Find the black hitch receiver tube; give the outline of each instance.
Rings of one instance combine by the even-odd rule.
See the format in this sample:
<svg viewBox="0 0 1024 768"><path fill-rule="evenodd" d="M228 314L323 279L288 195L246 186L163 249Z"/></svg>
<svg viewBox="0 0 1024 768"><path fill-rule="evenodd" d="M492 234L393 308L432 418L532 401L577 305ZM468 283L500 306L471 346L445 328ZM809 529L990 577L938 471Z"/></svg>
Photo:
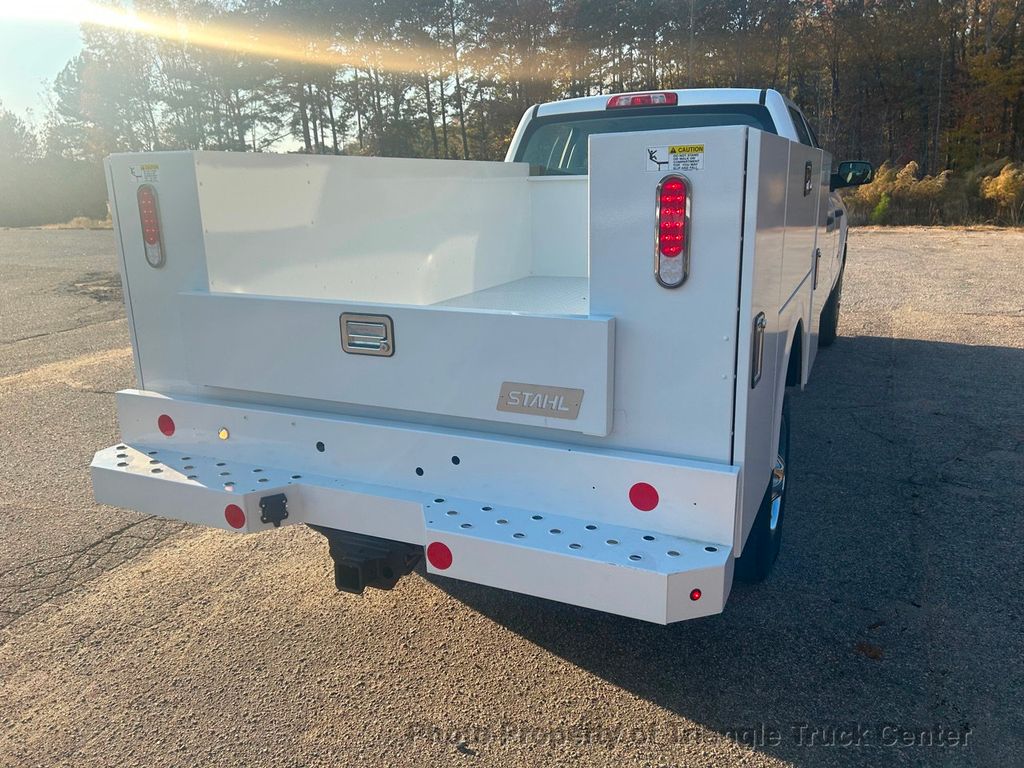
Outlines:
<svg viewBox="0 0 1024 768"><path fill-rule="evenodd" d="M365 588L370 587L388 590L392 589L401 577L408 574L416 567L423 554L422 546L393 541L386 539L319 526L309 526L328 539L330 555L334 563L336 589L353 594L362 594Z"/></svg>

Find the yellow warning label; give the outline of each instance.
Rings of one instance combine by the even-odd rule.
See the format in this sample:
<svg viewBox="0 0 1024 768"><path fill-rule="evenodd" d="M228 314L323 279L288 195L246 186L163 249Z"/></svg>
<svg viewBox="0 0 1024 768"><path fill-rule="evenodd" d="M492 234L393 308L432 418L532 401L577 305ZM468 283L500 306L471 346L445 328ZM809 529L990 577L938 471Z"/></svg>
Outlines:
<svg viewBox="0 0 1024 768"><path fill-rule="evenodd" d="M705 144L684 145L646 147L645 160L645 170L652 172L657 171L684 172L704 170Z"/></svg>
<svg viewBox="0 0 1024 768"><path fill-rule="evenodd" d="M130 166L129 171L138 183L155 183L159 182L160 170L159 164L155 163L145 163L143 164Z"/></svg>

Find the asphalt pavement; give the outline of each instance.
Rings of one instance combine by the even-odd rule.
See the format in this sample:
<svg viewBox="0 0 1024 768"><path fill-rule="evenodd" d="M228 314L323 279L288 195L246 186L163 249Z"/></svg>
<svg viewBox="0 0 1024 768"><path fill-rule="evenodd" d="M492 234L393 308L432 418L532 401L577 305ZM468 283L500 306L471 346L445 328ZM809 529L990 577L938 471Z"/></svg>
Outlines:
<svg viewBox="0 0 1024 768"><path fill-rule="evenodd" d="M1024 537L1017 522L1024 500L1024 231L862 228L851 235L839 340L818 357L809 388L793 398L790 488L783 553L767 584L735 587L724 615L662 627L416 573L390 592L370 591L363 598L335 593L324 539L301 526L244 538L98 505L92 499L87 468L93 452L118 440L113 392L135 383L111 232L16 230L0 232L0 766L363 766L367 765L866 766L1024 766L1024 633Z"/></svg>

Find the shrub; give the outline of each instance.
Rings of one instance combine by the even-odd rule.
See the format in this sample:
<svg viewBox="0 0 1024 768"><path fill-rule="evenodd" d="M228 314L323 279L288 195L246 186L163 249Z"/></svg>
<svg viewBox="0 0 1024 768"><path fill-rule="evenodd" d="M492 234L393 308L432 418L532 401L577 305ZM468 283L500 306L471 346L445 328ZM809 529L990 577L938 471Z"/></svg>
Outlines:
<svg viewBox="0 0 1024 768"><path fill-rule="evenodd" d="M997 210L997 218L1013 226L1021 225L1024 214L1024 167L1018 166L1012 163L1006 163L1000 170L998 175L982 177L980 181L979 190L982 198L993 202Z"/></svg>
<svg viewBox="0 0 1024 768"><path fill-rule="evenodd" d="M68 221L80 216L96 219L105 218L107 213L106 190L103 168L99 163L51 158L7 163L0 167L0 225L13 227L42 225Z"/></svg>
<svg viewBox="0 0 1024 768"><path fill-rule="evenodd" d="M878 202L872 211L870 217L870 223L877 225L889 223L890 214L891 196L886 192L882 192Z"/></svg>
<svg viewBox="0 0 1024 768"><path fill-rule="evenodd" d="M907 225L964 224L985 223L1017 225L1024 224L1024 167L1004 159L996 162L978 166L959 176L950 170L919 178L919 165L913 161L898 169L887 163L879 167L872 183L841 192L849 210L851 224L884 224Z"/></svg>

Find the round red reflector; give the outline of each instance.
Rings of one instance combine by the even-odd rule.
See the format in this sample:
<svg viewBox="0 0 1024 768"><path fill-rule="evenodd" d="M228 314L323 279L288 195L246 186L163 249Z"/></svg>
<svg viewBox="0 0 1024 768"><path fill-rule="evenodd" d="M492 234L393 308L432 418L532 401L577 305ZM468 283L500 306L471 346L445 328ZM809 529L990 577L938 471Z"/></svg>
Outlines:
<svg viewBox="0 0 1024 768"><path fill-rule="evenodd" d="M246 521L244 512L241 507L235 504L230 504L226 506L224 513L226 521L232 528L239 529L244 527Z"/></svg>
<svg viewBox="0 0 1024 768"><path fill-rule="evenodd" d="M433 567L439 570L446 570L452 565L453 559L452 553L448 546L441 542L433 542L428 545L426 552L428 560Z"/></svg>
<svg viewBox="0 0 1024 768"><path fill-rule="evenodd" d="M164 414L159 416L158 421L158 427L161 433L168 437L173 436L175 429L175 424L173 420L169 415Z"/></svg>
<svg viewBox="0 0 1024 768"><path fill-rule="evenodd" d="M629 492L629 497L630 501L634 507L641 511L651 511L659 504L659 495L656 489L648 483L641 482L633 485Z"/></svg>
<svg viewBox="0 0 1024 768"><path fill-rule="evenodd" d="M702 591L698 588L694 588L690 593L690 597L691 601L696 601L700 599L702 595Z"/></svg>

